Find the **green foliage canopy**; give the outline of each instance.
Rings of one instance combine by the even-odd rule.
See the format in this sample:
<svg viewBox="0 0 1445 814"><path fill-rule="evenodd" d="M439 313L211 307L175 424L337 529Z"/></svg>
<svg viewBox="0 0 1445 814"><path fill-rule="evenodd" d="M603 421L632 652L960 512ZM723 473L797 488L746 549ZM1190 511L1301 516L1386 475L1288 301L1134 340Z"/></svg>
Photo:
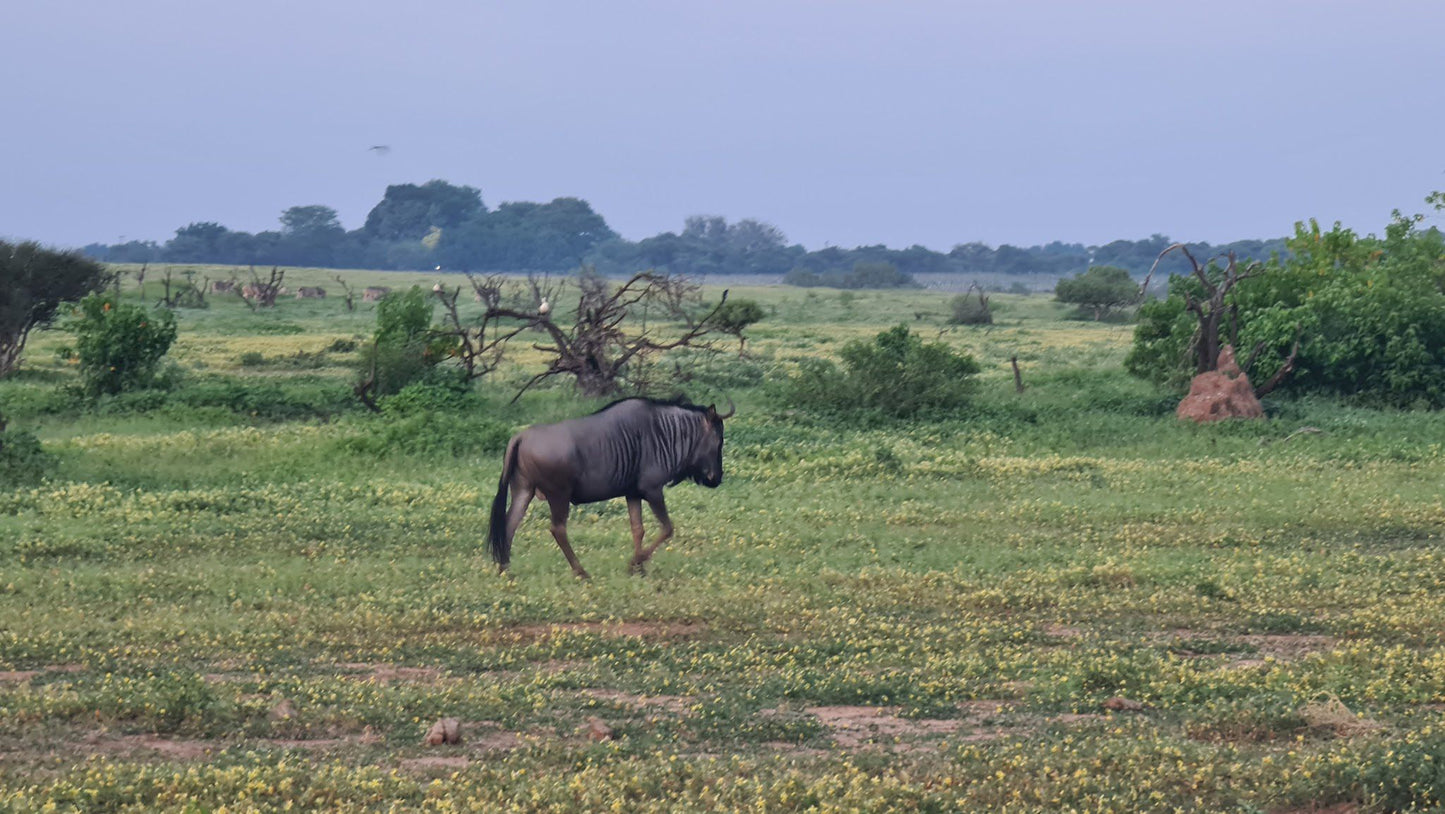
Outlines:
<svg viewBox="0 0 1445 814"><path fill-rule="evenodd" d="M1321 392L1365 402L1401 406L1445 406L1445 240L1437 229L1418 230L1419 219L1395 214L1383 238L1361 237L1337 224L1326 233L1316 222L1296 224L1287 259L1273 258L1259 275L1243 279L1230 295L1236 332L1232 339L1242 360L1257 346L1261 349L1251 378L1258 382L1273 376L1285 363L1297 338L1300 343L1296 366L1285 386L1297 392ZM1185 310L1185 294L1200 287L1192 277L1171 276L1167 299L1143 306L1125 368L1137 376L1177 386L1189 379L1188 357L1197 324Z"/></svg>
<svg viewBox="0 0 1445 814"><path fill-rule="evenodd" d="M434 303L422 288L413 285L408 291L394 292L381 300L376 307L377 325L373 343L360 355L361 377L373 379L376 394L386 396L397 394L409 385L424 380L442 360L449 358L455 346L454 337L433 333L431 326Z"/></svg>
<svg viewBox="0 0 1445 814"><path fill-rule="evenodd" d="M1139 297L1139 288L1132 278L1128 270L1114 266L1094 265L1072 278L1060 280L1056 285L1055 292L1057 301L1076 305L1092 311L1096 322L1113 310L1133 303Z"/></svg>
<svg viewBox="0 0 1445 814"><path fill-rule="evenodd" d="M31 329L52 320L61 303L77 301L106 283L108 276L102 265L75 252L64 252L47 249L34 242L13 244L0 240L0 376L8 375L17 366Z"/></svg>

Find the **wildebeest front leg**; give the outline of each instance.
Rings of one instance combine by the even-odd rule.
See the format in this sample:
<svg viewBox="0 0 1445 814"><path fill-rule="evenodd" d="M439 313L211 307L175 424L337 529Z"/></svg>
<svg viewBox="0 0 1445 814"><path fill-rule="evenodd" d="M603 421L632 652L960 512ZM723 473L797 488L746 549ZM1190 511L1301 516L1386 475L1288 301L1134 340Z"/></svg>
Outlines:
<svg viewBox="0 0 1445 814"><path fill-rule="evenodd" d="M658 548L673 536L673 527L668 514L663 497L660 493L645 498L649 506L660 525L659 535L651 545L637 553L641 560L636 562L636 566L640 570ZM641 532L640 511L634 534L640 540Z"/></svg>
<svg viewBox="0 0 1445 814"><path fill-rule="evenodd" d="M641 499L636 497L630 497L626 499L634 547L634 555L630 563L629 573L641 575L645 573L644 565L646 558L643 545L644 531L641 509Z"/></svg>
<svg viewBox="0 0 1445 814"><path fill-rule="evenodd" d="M590 575L583 569L570 545L566 530L566 525L570 510L570 501L566 498L549 497L548 501L551 515L551 532L575 574L581 579L590 579Z"/></svg>

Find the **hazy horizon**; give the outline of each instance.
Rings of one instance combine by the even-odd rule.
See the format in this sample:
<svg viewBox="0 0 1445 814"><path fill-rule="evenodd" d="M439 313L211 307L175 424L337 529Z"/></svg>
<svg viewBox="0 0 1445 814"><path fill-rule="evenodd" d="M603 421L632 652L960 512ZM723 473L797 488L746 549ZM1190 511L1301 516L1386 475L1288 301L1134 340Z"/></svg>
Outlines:
<svg viewBox="0 0 1445 814"><path fill-rule="evenodd" d="M1381 232L1392 209L1423 213L1425 194L1445 186L1438 134L1445 129L1444 3L1228 2L1200 6L1151 3L671 3L340 3L22 2L6 10L7 43L0 55L0 100L13 122L0 133L0 234L60 245L166 239L189 221L214 221L243 232L275 229L280 211L292 205L330 205L353 230L390 185L439 179L480 188L486 204L582 197L629 240L680 229L690 214L761 219L807 247L918 244L945 251L954 244L1104 243L1156 234L1214 243L1284 236L1301 220L1340 221L1361 232Z"/></svg>

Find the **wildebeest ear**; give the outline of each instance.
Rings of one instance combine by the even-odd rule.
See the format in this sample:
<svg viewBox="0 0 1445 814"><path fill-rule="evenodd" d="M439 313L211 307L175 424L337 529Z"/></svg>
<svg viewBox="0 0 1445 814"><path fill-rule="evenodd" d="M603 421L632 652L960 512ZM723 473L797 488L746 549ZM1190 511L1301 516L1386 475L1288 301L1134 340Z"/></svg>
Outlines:
<svg viewBox="0 0 1445 814"><path fill-rule="evenodd" d="M718 414L715 409L715 405L708 405L706 415L709 420L716 418Z"/></svg>

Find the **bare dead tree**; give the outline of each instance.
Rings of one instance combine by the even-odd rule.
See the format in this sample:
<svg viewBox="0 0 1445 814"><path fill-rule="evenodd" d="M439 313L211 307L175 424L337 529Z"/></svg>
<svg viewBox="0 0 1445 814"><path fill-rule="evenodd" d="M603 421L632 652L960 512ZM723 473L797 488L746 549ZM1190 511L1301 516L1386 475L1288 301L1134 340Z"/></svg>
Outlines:
<svg viewBox="0 0 1445 814"><path fill-rule="evenodd" d="M477 278L468 273L468 279L477 301L484 305L481 315L475 321L466 321L460 314L458 304L462 290L460 286L450 289L438 284L433 290L442 304L445 332L457 340L456 353L468 378L475 379L489 374L501 364L507 343L522 333L535 327L547 315L537 312L503 307L503 278L500 274Z"/></svg>
<svg viewBox="0 0 1445 814"><path fill-rule="evenodd" d="M142 268L134 272L138 285L142 302L145 302L145 283L148 267L148 263L142 263ZM119 275L116 279L119 280Z"/></svg>
<svg viewBox="0 0 1445 814"><path fill-rule="evenodd" d="M172 303L171 287L172 281L172 271L171 267L167 266L162 278L163 288L163 298L156 304L171 307Z"/></svg>
<svg viewBox="0 0 1445 814"><path fill-rule="evenodd" d="M1198 324L1192 346L1197 374L1217 369L1220 353L1225 343L1234 344L1237 339L1237 309L1228 297L1238 282L1261 274L1264 266L1256 260L1241 270L1233 250L1217 255L1202 264L1191 254L1185 244L1175 243L1163 250L1152 266L1141 287L1140 296L1144 294L1155 270L1166 254L1177 251L1190 263L1192 274L1203 290L1203 297L1199 298L1192 292L1185 291L1185 308L1195 316ZM1226 326L1226 317L1230 335L1222 338L1221 333ZM1216 265L1215 260L1225 260L1223 268Z"/></svg>
<svg viewBox="0 0 1445 814"><path fill-rule="evenodd" d="M1199 282L1204 294L1203 298L1196 297L1192 292L1185 291L1185 309L1195 315L1198 325L1191 347L1195 360L1196 374L1216 370L1226 339L1220 333L1228 327L1227 344L1236 344L1238 337L1238 309L1228 296L1240 281L1263 274L1264 265L1255 260L1241 270L1233 250L1211 258L1202 264L1191 254L1185 244L1175 243L1163 250L1152 265L1140 289L1140 300L1144 296L1154 272L1166 254L1177 250L1190 263L1192 276ZM1292 348L1285 361L1272 377L1262 385L1255 387L1255 395L1260 398L1273 391L1289 376L1296 364L1302 336L1301 330L1297 329ZM1248 374L1266 343L1260 342L1255 345L1242 368ZM1221 259L1225 261L1222 268L1214 263Z"/></svg>
<svg viewBox="0 0 1445 814"><path fill-rule="evenodd" d="M354 290L338 273L332 277L342 288L344 293L343 303L347 311L351 312L355 310Z"/></svg>
<svg viewBox="0 0 1445 814"><path fill-rule="evenodd" d="M628 380L629 366L642 367L659 354L682 347L716 349L712 340L721 335L712 320L728 298L725 290L718 303L698 316L701 286L681 276L645 270L616 286L596 275L583 275L578 282L578 303L571 326L562 326L548 314L527 314L495 309L498 316L533 317L532 326L547 334L547 341L534 343L534 348L550 356L547 368L527 382L514 397L514 401L534 385L552 376L569 375L584 394L595 396L617 393ZM662 322L673 329L667 335L645 322L645 316L650 310L668 318ZM542 295L534 281L533 292L540 299Z"/></svg>
<svg viewBox="0 0 1445 814"><path fill-rule="evenodd" d="M381 410L375 399L377 387L377 369L378 343L373 339L371 358L371 364L367 375L353 387L353 392L358 398L371 412L379 414Z"/></svg>
<svg viewBox="0 0 1445 814"><path fill-rule="evenodd" d="M276 298L279 294L285 271L273 266L267 279L263 281L252 265L249 272L253 281L240 287L240 295L253 311L259 308L269 308L274 307Z"/></svg>

